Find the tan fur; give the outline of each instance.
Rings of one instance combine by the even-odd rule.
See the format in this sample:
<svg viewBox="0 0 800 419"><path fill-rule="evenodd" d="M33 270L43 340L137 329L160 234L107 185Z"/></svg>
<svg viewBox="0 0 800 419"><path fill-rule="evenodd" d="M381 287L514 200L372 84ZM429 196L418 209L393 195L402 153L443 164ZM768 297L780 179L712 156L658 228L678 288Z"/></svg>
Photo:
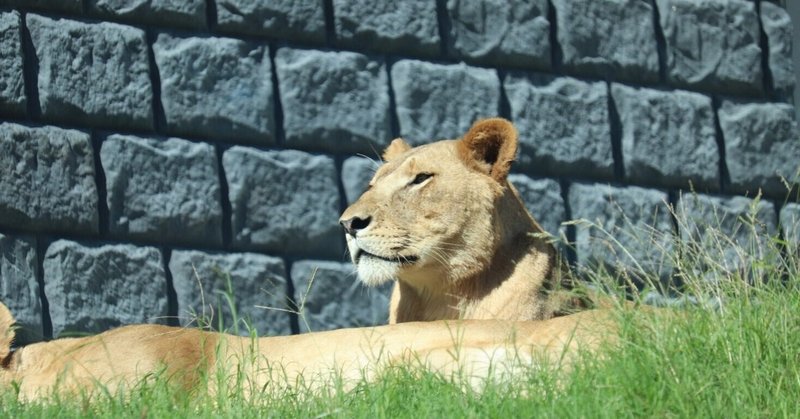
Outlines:
<svg viewBox="0 0 800 419"><path fill-rule="evenodd" d="M545 363L552 366L570 364L579 347L592 351L613 331L615 323L607 311L587 311L540 322L477 321L445 321L412 323L255 339L203 331L155 325L138 325L122 327L92 337L64 339L30 345L19 350L3 361L0 371L0 391L8 390L13 383L19 390L21 400L43 399L55 392L62 394L92 393L102 385L113 394L122 388L130 388L153 374L165 374L174 384L187 390L196 389L198 384L207 384L211 394L217 391L216 372L218 368L232 379L239 371L244 375L245 387L262 391L279 391L306 386L312 390L332 385L335 376L342 379L346 390L362 379L375 380L386 367L401 364L424 368L451 377L468 378L464 384L479 388L487 377L510 380L530 367Z"/></svg>
<svg viewBox="0 0 800 419"><path fill-rule="evenodd" d="M14 320L12 315L6 306L0 303L0 364L9 354L9 350L14 337L14 332L13 328Z"/></svg>
<svg viewBox="0 0 800 419"><path fill-rule="evenodd" d="M385 163L377 171L367 191L344 212L340 220L347 230L348 246L360 279L370 286L396 280L391 300L389 323L447 319L485 319L540 320L579 309L585 303L569 292L569 275L543 231L530 215L507 177L517 150L517 131L510 122L499 118L480 120L459 140L446 140L412 148L401 140L395 140L384 153Z"/></svg>
<svg viewBox="0 0 800 419"><path fill-rule="evenodd" d="M411 149L411 146L405 142L402 138L395 138L385 150L383 154L383 161L389 161L395 158L394 157L399 155Z"/></svg>
<svg viewBox="0 0 800 419"><path fill-rule="evenodd" d="M361 378L374 379L388 366L399 364L417 365L449 376L460 372L471 379L465 384L476 385L489 376L513 375L540 362L570 362L579 347L594 351L602 340L616 337L616 323L610 310L593 310L552 318L583 305L561 286L569 283L568 273L507 179L517 146L517 132L507 120L493 119L477 122L461 140L440 141L413 149L401 139L394 140L384 153L385 163L377 172L368 191L343 214L341 221L347 231L348 245L362 281L371 285L395 280L388 326L254 339L196 330L153 325L135 325L112 330L96 336L37 343L9 353L14 334L11 313L0 303L0 392L14 383L23 399L36 399L53 393L91 392L100 383L113 393L122 386L135 385L152 374L166 374L175 384L190 389L207 382L214 393L216 380L200 380L221 369L230 377L240 371L253 389L272 391L295 387L301 382L315 389L329 384L334 370L348 387ZM439 320L421 323L416 320Z"/></svg>

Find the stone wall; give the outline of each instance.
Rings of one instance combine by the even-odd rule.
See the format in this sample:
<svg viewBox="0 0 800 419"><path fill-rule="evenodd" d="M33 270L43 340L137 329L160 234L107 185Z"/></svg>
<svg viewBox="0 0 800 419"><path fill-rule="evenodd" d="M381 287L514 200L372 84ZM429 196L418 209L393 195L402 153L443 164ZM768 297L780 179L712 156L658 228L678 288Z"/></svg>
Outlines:
<svg viewBox="0 0 800 419"><path fill-rule="evenodd" d="M584 217L613 232L629 223L689 237L691 232L677 231L666 204L703 223L707 208L718 208L732 218L748 211L759 192L758 215L768 230L796 239L800 206L788 202L784 178L796 182L800 147L794 114L791 19L781 5L763 0L411 0L399 2L360 0L0 0L0 297L18 317L27 341L105 329L134 321L181 324L204 321L248 333L239 319L249 320L261 334L282 334L385 322L388 289L367 289L357 283L346 257L337 215L360 194L383 148L398 135L415 144L461 135L476 118L499 115L514 120L521 133L521 148L513 179L531 210L549 231L577 242L569 258L582 265L619 262L614 252L592 240L598 229L560 223ZM626 241L634 258L646 262L654 247ZM654 262L646 267L669 276L670 266Z"/></svg>

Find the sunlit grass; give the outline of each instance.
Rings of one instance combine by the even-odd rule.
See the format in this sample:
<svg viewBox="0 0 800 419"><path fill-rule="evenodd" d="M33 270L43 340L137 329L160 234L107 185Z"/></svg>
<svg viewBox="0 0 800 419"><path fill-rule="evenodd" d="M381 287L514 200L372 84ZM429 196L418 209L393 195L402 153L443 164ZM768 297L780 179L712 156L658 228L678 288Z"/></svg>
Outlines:
<svg viewBox="0 0 800 419"><path fill-rule="evenodd" d="M17 401L13 387L0 393L0 417L342 417L397 418L458 417L797 417L800 386L800 262L797 246L763 232L754 218L744 217L737 221L742 229L751 229L753 241L732 242L729 233L706 227L699 241L676 237L666 257L680 286L667 290L686 302L678 308L644 310L627 305L614 308L620 325L620 338L599 353L583 354L570 370L533 368L513 383L489 383L479 392L434 374L407 367L392 368L375 381L361 382L346 392L334 377L329 388L313 392L302 388L273 392L245 392L246 378L207 375L192 393L172 387L163 376L156 374L142 384L124 392L95 394L90 403L85 397L59 398L45 403L23 404ZM636 271L637 289L619 289L612 284L625 284L630 272L599 268L583 275L605 292L622 293L635 299L663 286L661 278ZM220 391L209 395L205 390L209 380L217 380ZM227 297L226 302L235 313L235 301Z"/></svg>

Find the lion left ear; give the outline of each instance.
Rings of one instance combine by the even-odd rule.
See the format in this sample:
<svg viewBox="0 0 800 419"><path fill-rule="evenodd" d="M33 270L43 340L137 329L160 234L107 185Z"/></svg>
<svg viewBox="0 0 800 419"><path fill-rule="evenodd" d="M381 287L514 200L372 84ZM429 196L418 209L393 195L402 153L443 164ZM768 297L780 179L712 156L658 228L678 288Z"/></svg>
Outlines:
<svg viewBox="0 0 800 419"><path fill-rule="evenodd" d="M502 183L508 175L517 150L518 134L512 123L502 118L491 118L477 121L458 143L458 153L461 159L469 166L490 176L497 181Z"/></svg>
<svg viewBox="0 0 800 419"><path fill-rule="evenodd" d="M386 162L390 161L399 155L413 148L401 138L395 138L390 144L384 151L382 157L383 161Z"/></svg>

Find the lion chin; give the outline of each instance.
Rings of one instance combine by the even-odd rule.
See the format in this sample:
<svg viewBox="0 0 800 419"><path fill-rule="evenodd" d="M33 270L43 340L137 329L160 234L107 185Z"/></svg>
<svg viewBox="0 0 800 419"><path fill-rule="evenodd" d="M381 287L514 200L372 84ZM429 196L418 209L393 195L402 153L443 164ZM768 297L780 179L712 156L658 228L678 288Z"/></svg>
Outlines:
<svg viewBox="0 0 800 419"><path fill-rule="evenodd" d="M357 273L360 280L365 284L369 286L379 286L394 280L399 274L402 264L399 262L380 259L371 256L363 255L360 259L356 266Z"/></svg>
<svg viewBox="0 0 800 419"><path fill-rule="evenodd" d="M396 280L391 301L389 323L463 318L476 319L540 320L575 310L570 306L585 304L568 297L572 282L554 247L545 239L546 235L525 208L517 192L507 179L517 151L517 131L509 121L495 118L479 121L460 139L439 141L413 148L402 139L395 139L384 152L382 165L378 168L367 189L341 216L349 251L360 280L367 285L379 285Z"/></svg>
<svg viewBox="0 0 800 419"><path fill-rule="evenodd" d="M400 255L384 256L377 253L373 253L369 251L359 247L355 239L352 238L348 240L348 248L357 271L358 277L363 283L369 286L379 286L396 279L402 270L411 268L419 262L420 257L412 255Z"/></svg>

